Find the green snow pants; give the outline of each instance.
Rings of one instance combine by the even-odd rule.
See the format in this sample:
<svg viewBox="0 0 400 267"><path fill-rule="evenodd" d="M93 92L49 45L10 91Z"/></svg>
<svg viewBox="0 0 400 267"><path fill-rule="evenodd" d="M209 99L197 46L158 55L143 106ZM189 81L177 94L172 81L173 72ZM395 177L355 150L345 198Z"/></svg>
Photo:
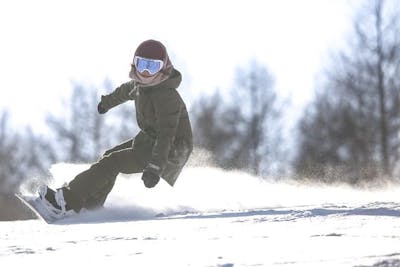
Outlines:
<svg viewBox="0 0 400 267"><path fill-rule="evenodd" d="M98 162L94 163L90 168L77 175L68 185L66 194L64 193L66 200L75 211L79 211L81 208L94 209L102 206L115 183L116 178L119 173L129 174L142 172L149 161L151 157L152 148L154 143L154 139L144 134L139 134L136 138L127 141L105 152Z"/></svg>
<svg viewBox="0 0 400 267"><path fill-rule="evenodd" d="M141 131L135 138L127 141L105 152L98 162L94 163L90 168L77 175L64 190L64 196L66 201L71 208L78 212L83 208L90 209L98 208L102 206L115 183L116 178L119 173L129 174L142 172L152 158L152 150L155 142L154 138ZM167 165L161 176L165 180L172 186L187 161L192 150L191 144L187 145L178 145L183 142L178 142L171 149L171 158L169 158Z"/></svg>

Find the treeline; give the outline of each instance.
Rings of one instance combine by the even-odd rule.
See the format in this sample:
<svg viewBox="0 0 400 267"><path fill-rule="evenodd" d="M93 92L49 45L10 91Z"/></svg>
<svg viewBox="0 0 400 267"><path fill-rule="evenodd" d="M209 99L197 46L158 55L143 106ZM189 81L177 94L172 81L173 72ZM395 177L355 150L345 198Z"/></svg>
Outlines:
<svg viewBox="0 0 400 267"><path fill-rule="evenodd" d="M400 137L400 27L397 1L376 0L368 3L355 20L352 37L348 49L336 53L329 68L325 72L324 81L318 90L313 104L309 106L299 125L300 134L299 153L294 166L296 172L308 177L323 179L327 181L340 180L352 183L357 183L367 180L398 177L399 173Z"/></svg>
<svg viewBox="0 0 400 267"><path fill-rule="evenodd" d="M278 99L273 84L273 77L265 67L252 63L246 68L238 71L236 84L229 102L217 94L210 98L201 99L195 109L194 118L196 129L197 145L211 151L215 161L220 167L246 169L258 175L278 175L290 169L292 177L299 179L316 180L326 182L342 182L354 184L397 178L400 173L399 163L400 155L400 15L396 1L375 0L366 3L355 18L347 47L333 53L330 64L320 75L314 99L306 108L296 130L292 130L288 140L282 139L283 118L290 108L287 102ZM284 146L291 143L291 147Z"/></svg>
<svg viewBox="0 0 400 267"><path fill-rule="evenodd" d="M288 115L291 111L289 99L282 99L274 84L274 77L267 67L254 60L237 70L232 87L225 93L217 91L212 96L203 96L195 100L185 100L191 103L190 117L192 122L196 148L193 157L205 150L209 152L212 164L222 168L243 170L261 176L277 177L290 174L293 178L329 182L343 182L353 184L397 178L399 174L400 144L400 32L399 15L389 1L377 0L368 3L355 19L347 47L333 53L330 63L320 76L314 99L306 108L295 129L287 129ZM61 115L48 114L46 121L49 130L46 136L39 135L29 128L16 130L9 125L10 115L5 111L0 112L0 219L20 218L9 203L21 183L27 177L31 183L39 182L32 177L49 178L48 170L51 164L59 162L90 163L96 160L104 150L133 136L137 132L134 115L134 105L122 105L103 116L97 115L96 108L101 93L96 88L79 84L73 84L73 90L69 99L65 101L64 111ZM106 83L104 87L111 91L111 85Z"/></svg>

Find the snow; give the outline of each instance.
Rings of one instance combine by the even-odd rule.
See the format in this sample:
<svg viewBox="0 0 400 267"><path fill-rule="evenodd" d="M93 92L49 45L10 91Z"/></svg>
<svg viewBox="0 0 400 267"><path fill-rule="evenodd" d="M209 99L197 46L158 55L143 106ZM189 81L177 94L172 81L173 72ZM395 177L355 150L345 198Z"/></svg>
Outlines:
<svg viewBox="0 0 400 267"><path fill-rule="evenodd" d="M29 265L50 266L180 266L376 266L400 266L400 203L398 199L400 188L396 185L389 185L375 189L356 189L344 186L330 186L303 184L292 181L268 181L242 173L224 171L209 167L185 168L174 189L163 182L153 189L145 189L141 183L139 175L124 176L120 175L104 209L84 212L75 217L68 218L54 225L48 225L38 220L0 222L0 266L25 266ZM55 179L54 186L61 185L87 166L58 164L51 169Z"/></svg>

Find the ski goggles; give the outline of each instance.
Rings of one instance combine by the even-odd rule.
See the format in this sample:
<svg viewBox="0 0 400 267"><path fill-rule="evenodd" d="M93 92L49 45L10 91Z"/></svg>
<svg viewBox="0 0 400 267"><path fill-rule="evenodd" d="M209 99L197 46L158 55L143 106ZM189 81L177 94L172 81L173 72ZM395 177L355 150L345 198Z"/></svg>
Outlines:
<svg viewBox="0 0 400 267"><path fill-rule="evenodd" d="M160 71L161 70L163 66L163 62L162 60L154 59L150 59L137 56L135 56L134 59L134 63L137 70L138 71L141 73L142 73L147 70L149 73L149 74L153 75Z"/></svg>

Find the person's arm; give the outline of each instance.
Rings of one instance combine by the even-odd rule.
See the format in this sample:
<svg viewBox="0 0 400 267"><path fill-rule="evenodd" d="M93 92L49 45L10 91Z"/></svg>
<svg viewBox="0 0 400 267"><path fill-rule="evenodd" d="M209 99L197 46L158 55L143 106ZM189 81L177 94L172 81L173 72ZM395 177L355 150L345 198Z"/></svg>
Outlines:
<svg viewBox="0 0 400 267"><path fill-rule="evenodd" d="M135 100L136 98L136 91L137 89L134 82L133 81L129 81L129 82L123 84L116 88L112 93L107 95L103 95L101 98L101 102L98 104L104 109L104 113L116 106L129 100Z"/></svg>

